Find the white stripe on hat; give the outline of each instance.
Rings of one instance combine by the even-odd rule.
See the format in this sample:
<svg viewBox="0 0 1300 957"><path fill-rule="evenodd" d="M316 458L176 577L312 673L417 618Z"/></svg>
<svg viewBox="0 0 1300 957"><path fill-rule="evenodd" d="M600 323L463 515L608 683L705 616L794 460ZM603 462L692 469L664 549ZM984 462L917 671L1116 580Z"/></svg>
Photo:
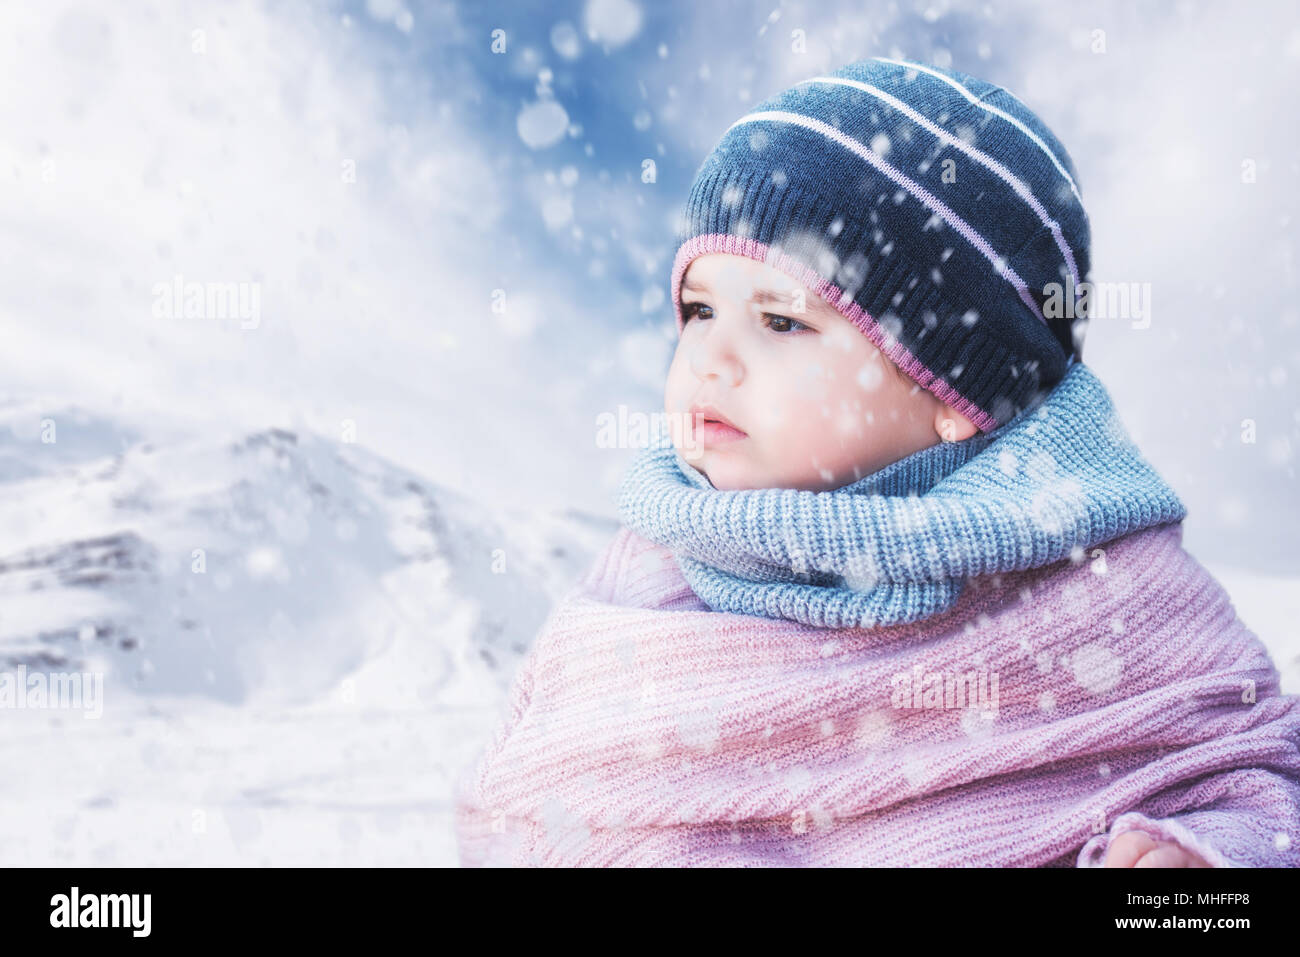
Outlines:
<svg viewBox="0 0 1300 957"><path fill-rule="evenodd" d="M985 237L930 192L888 163L877 153L841 131L818 119L786 111L759 111L745 115L730 126L728 130L745 123L768 121L788 123L805 127L835 141L864 159L945 220L982 253L993 265L998 274L1011 283L1022 300L1040 321L1046 321L1023 280L1007 263L1005 258L994 250Z"/></svg>
<svg viewBox="0 0 1300 957"><path fill-rule="evenodd" d="M1049 227L1063 256L1074 288L1079 288L1080 281L1073 253L1063 236L1058 222L1050 217L1046 210L1032 193L1028 186L997 160L938 126L904 102L872 85L852 79L827 76L819 76L794 84L822 83L842 85L861 90L883 100L943 141L963 151L999 176L1031 207L1044 225Z"/></svg>
<svg viewBox="0 0 1300 957"><path fill-rule="evenodd" d="M954 88L973 104L1011 123L1029 138L1052 162L1055 167L1068 183L1077 200L1082 206L1082 198L1073 179L1050 148L1031 130L1016 118L981 100L955 80L922 64L882 57L874 57L875 60L902 66L922 72L941 80Z"/></svg>

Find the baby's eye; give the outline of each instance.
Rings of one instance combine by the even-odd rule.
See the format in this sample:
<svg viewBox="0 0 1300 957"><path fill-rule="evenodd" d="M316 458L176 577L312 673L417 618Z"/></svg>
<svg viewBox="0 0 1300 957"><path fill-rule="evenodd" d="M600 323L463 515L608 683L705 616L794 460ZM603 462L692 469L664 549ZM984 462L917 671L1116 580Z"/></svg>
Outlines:
<svg viewBox="0 0 1300 957"><path fill-rule="evenodd" d="M682 308L683 325L692 318L696 317L700 310L704 310L709 314L698 317L703 319L711 318L712 312L712 307L699 302L691 302L687 303L682 303L681 310Z"/></svg>
<svg viewBox="0 0 1300 957"><path fill-rule="evenodd" d="M783 316L770 314L764 314L765 318L769 320L768 326L775 332L781 333L794 332L802 329L807 330L812 328L800 322Z"/></svg>

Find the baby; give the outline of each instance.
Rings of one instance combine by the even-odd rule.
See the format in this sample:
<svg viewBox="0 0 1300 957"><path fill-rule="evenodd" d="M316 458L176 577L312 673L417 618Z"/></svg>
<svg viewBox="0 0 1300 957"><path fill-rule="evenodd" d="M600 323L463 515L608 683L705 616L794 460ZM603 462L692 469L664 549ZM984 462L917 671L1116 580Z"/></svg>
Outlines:
<svg viewBox="0 0 1300 957"><path fill-rule="evenodd" d="M844 486L938 442L968 439L979 430L969 419L907 377L855 325L806 287L765 263L726 253L708 253L692 261L683 276L679 311L684 325L667 379L665 406L670 418L681 418L682 454L719 489L780 488L826 490ZM1173 841L1157 841L1140 831L1128 831L1113 840L1104 861L1106 867L1210 867L1207 861Z"/></svg>
<svg viewBox="0 0 1300 957"><path fill-rule="evenodd" d="M634 460L619 490L620 532L543 626L516 680L497 735L458 788L457 823L463 864L656 865L1227 867L1300 865L1300 699L1281 694L1269 654L1236 617L1226 593L1180 546L1184 505L1128 438L1103 385L1081 359L1083 320L1066 308L1089 269L1089 229L1071 159L1043 122L1006 90L958 72L877 57L794 85L734 122L696 174L680 221L670 282L679 338L664 390L668 429Z"/></svg>

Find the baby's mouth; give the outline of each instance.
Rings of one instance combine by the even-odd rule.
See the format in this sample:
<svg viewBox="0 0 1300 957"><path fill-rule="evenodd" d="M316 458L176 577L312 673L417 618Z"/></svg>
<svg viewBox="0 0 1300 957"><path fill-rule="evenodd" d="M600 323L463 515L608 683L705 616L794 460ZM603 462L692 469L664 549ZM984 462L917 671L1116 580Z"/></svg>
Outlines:
<svg viewBox="0 0 1300 957"><path fill-rule="evenodd" d="M696 413L693 419L694 433L700 443L706 446L718 446L747 437L745 432L721 418L712 418L706 413Z"/></svg>

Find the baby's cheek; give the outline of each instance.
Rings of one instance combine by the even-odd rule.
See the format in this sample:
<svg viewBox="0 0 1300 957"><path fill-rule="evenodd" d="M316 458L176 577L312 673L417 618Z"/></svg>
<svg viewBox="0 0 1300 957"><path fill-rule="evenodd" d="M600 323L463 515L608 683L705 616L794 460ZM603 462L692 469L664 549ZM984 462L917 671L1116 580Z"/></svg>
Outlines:
<svg viewBox="0 0 1300 957"><path fill-rule="evenodd" d="M791 420L788 404L771 404L764 407L758 414L759 420L769 428L778 428Z"/></svg>
<svg viewBox="0 0 1300 957"><path fill-rule="evenodd" d="M758 442L783 441L788 433L793 431L793 423L797 420L787 403L769 403L752 412L750 433Z"/></svg>
<svg viewBox="0 0 1300 957"><path fill-rule="evenodd" d="M786 450L798 463L807 464L826 455L840 443L837 433L838 417L826 402L814 402L802 408L797 419L784 433Z"/></svg>
<svg viewBox="0 0 1300 957"><path fill-rule="evenodd" d="M795 386L800 398L806 401L819 400L823 401L830 396L834 385L834 376L828 368L820 363L814 362L808 362L802 367L795 381Z"/></svg>
<svg viewBox="0 0 1300 957"><path fill-rule="evenodd" d="M684 367L674 366L670 371L665 392L665 410L683 415L698 392L698 381L689 370Z"/></svg>

